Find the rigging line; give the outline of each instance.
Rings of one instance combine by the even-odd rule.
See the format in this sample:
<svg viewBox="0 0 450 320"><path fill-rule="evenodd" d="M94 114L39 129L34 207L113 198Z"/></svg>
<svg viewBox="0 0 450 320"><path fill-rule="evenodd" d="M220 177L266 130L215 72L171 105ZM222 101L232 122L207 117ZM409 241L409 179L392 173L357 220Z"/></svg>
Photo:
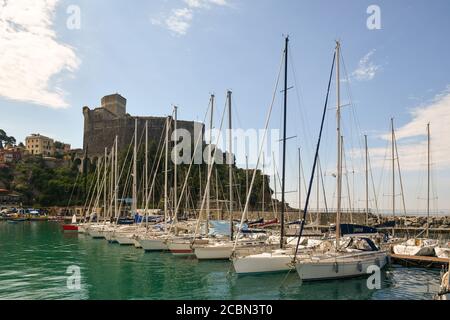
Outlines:
<svg viewBox="0 0 450 320"><path fill-rule="evenodd" d="M115 185L114 190L114 194L118 193L120 189L119 187L120 183L120 179L121 179L125 169L127 160L131 150L131 146L132 146L134 139L134 135L128 147L128 149L125 157L123 161L123 163L119 172L119 176L117 178L117 185ZM119 153L117 149L117 154L115 154L116 160L118 163L119 159ZM119 215L116 217L116 226L117 224ZM111 201L111 205L114 200L112 197ZM121 205L118 208L121 209ZM120 213L120 210L119 209L118 214Z"/></svg>
<svg viewBox="0 0 450 320"><path fill-rule="evenodd" d="M75 188L76 188L80 173L79 169L78 171L77 169L77 174L75 182L72 188L72 190L69 198L68 203L66 207L66 209L68 209L70 205Z"/></svg>
<svg viewBox="0 0 450 320"><path fill-rule="evenodd" d="M324 178L322 170L321 161L320 163L320 158L318 158L318 166L320 173L322 185L322 189L324 200L325 211L328 215L328 207L326 193Z"/></svg>
<svg viewBox="0 0 450 320"><path fill-rule="evenodd" d="M379 200L379 196L380 198L382 184L384 180L384 176L386 169L386 165L388 156L387 156L390 146L390 141L387 139L385 139L385 143L386 143L384 150L385 148L385 153L381 170L381 175L380 173L378 185L376 192Z"/></svg>
<svg viewBox="0 0 450 320"><path fill-rule="evenodd" d="M122 197L121 195L122 201L120 202L119 209L119 215L117 218L117 222L118 220L123 207L123 200L125 197L128 191L129 191L128 189L129 185L131 189L131 171L133 167L133 165L131 161L129 161L129 165L128 174L127 174L124 187L122 191Z"/></svg>
<svg viewBox="0 0 450 320"><path fill-rule="evenodd" d="M345 145L346 144L342 143L342 154L344 165L346 181L347 188L348 202L350 212L353 210L352 205L352 197L350 189L349 178L349 172L347 166L347 159L345 151ZM352 214L350 215L351 223L353 223L353 221Z"/></svg>
<svg viewBox="0 0 450 320"><path fill-rule="evenodd" d="M373 175L372 166L371 162L370 151L368 150L367 152L368 154L369 170L371 178L373 192L377 215L379 216L379 211L378 200L375 187L375 183Z"/></svg>
<svg viewBox="0 0 450 320"><path fill-rule="evenodd" d="M356 125L356 130L360 133L362 132L360 123L356 110L357 106L354 102L353 95L350 84L350 80L345 63L342 52L341 50L341 55L343 63L344 71L346 76L347 82L347 89L350 101L351 109L351 113L354 121ZM359 145L358 149L360 152L360 161L358 166L361 170L363 166L363 159L364 159L362 135L360 135L358 140L358 145ZM354 165L352 160L352 165L353 171L354 173ZM353 138L351 137L352 146L353 144ZM354 184L353 182L353 186L354 188ZM352 159L353 161L353 156Z"/></svg>
<svg viewBox="0 0 450 320"><path fill-rule="evenodd" d="M303 214L303 219L302 219L298 237L295 252L292 263L295 263L297 255L301 237L303 233L309 202L311 194L315 171L317 163L322 135L327 108L331 84L333 73L336 57L336 51L333 55L333 58L330 75L328 83L327 92L325 101L323 111L317 144L315 154L308 190L304 209Z"/></svg>
<svg viewBox="0 0 450 320"><path fill-rule="evenodd" d="M148 191L146 199L144 194L144 201L146 220L146 225L148 222L148 208L150 200L152 193L154 190L155 183L157 174L158 174L159 168L163 153L164 149L165 148L161 148L155 170L155 174L153 176L151 185L149 190ZM168 126L168 122L166 119L163 129L162 133L163 131L165 134L166 128L167 124ZM141 219L140 225L141 227L144 220L145 219Z"/></svg>
<svg viewBox="0 0 450 320"><path fill-rule="evenodd" d="M242 203L240 195L240 188L238 188L238 185L235 185L235 190L234 195L238 194L237 195L239 206L239 210L241 211L243 210L242 205ZM236 172L234 169L233 174L233 181L238 181Z"/></svg>
<svg viewBox="0 0 450 320"><path fill-rule="evenodd" d="M159 146L156 154L160 153L159 154L158 161L154 161L152 171L153 175L152 182L149 189L147 194L147 198L144 199L146 208L147 211L150 200L150 198L155 188L156 178L159 172L160 163L162 158L163 153L165 148L162 147L163 144L162 141L168 126L171 125L171 120L166 119L162 132L160 139L160 149Z"/></svg>
<svg viewBox="0 0 450 320"><path fill-rule="evenodd" d="M89 192L85 195L86 197L83 208L83 214L87 208L88 211L90 211L91 201L91 196L92 198L91 192L93 192L93 188L95 184L94 185L95 180L93 179L91 179L90 184L88 191ZM87 155L83 161L83 167L87 172L87 159L88 161ZM83 171L85 181L88 180L88 176ZM95 172L94 170L94 175L98 174L97 173L97 168L98 170L97 166ZM84 194L86 191L87 190L84 190Z"/></svg>
<svg viewBox="0 0 450 320"><path fill-rule="evenodd" d="M350 84L350 78L348 74L345 62L342 51L342 48L340 52L341 54L341 58L343 66L345 77L346 75L346 79L347 87L346 85L348 95L350 100L350 104L352 112L352 115L354 119L355 123L360 134L362 133L362 132L359 119L356 113L356 105L354 102L353 95ZM364 156L363 155L363 144L362 137L363 136L359 135L360 139L358 139L359 149L361 153L361 160Z"/></svg>
<svg viewBox="0 0 450 320"><path fill-rule="evenodd" d="M164 126L160 136L160 140L158 144L158 147L156 153L157 154L162 150L164 149L163 144L164 144L163 142L165 135L166 127L168 124L167 118L165 122L164 120ZM156 172L154 172L155 168L155 161L153 161L151 169L149 173L149 176L152 176L157 173L157 169Z"/></svg>
<svg viewBox="0 0 450 320"><path fill-rule="evenodd" d="M91 206L93 202L94 198L94 194L97 189L97 182L95 178L98 174L98 171L99 169L97 165L96 168L94 172L94 176L92 179L92 180L89 193L88 192L89 201L86 200L86 204L89 202L89 204L87 207L89 213L91 210ZM91 219L91 217L89 220L90 223ZM92 191L92 195L91 193Z"/></svg>
<svg viewBox="0 0 450 320"><path fill-rule="evenodd" d="M232 254L234 255L237 244L242 228L243 228L244 220L247 214L251 192L255 179L256 174L256 170L258 167L260 161L261 155L264 149L264 144L266 137L275 100L279 83L283 65L283 63L285 60L284 54L286 49L282 50L280 65L272 97L271 104L270 104L266 119L265 127L260 148L256 165L255 169L253 172L252 178L248 194L246 196L246 200L243 213L242 214L240 224L236 236L235 242L233 247Z"/></svg>
<svg viewBox="0 0 450 320"><path fill-rule="evenodd" d="M195 159L197 149L200 141L202 140L203 136L202 134L199 134L194 149L188 170L186 174L181 193L180 198L178 201L178 203L174 204L176 211L174 212L178 212L179 207L181 203L183 196L187 183L193 163ZM205 123L208 115L211 110L212 112L212 96L210 99L204 116L203 123ZM168 232L171 232L173 225L171 222ZM200 217L202 210L200 210L199 213L199 217ZM206 192L207 191L207 187L206 186L205 191ZM210 140L210 146L212 142ZM207 160L210 161L210 159ZM195 234L194 237L195 239Z"/></svg>
<svg viewBox="0 0 450 320"><path fill-rule="evenodd" d="M399 175L401 189L402 201L404 214L405 218L407 214L406 210L406 206L404 193L403 182L400 166L398 150L397 141L395 131L394 134L394 141L396 154L397 160L397 164Z"/></svg>
<svg viewBox="0 0 450 320"><path fill-rule="evenodd" d="M192 238L193 239L191 245L193 245L199 228L200 226L201 214L204 210L204 206L206 202L207 198L208 194L209 196L208 190L210 186L212 170L214 166L215 162L216 155L219 148L217 146L218 141L220 141L220 138L222 131L223 124L227 108L228 98L227 98L225 102L225 105L222 113L220 125L216 141L216 144L213 151L213 154L212 159L210 155L211 150L212 142L210 142L210 147L208 151L209 153L208 157L208 161L212 162L208 169L207 182L204 192L204 193L200 210L200 214L198 220L197 218L197 222L194 234ZM205 214L210 215L210 211ZM178 206L177 204L177 208L178 210Z"/></svg>
<svg viewBox="0 0 450 320"><path fill-rule="evenodd" d="M309 118L307 113L307 109L301 107L304 105L301 91L301 87L298 85L297 78L295 70L295 63L294 59L292 55L292 50L288 51L290 62L291 70L293 75L294 83L294 90L296 94L297 102L297 108L299 113L299 117L302 122L302 129L307 132L302 132L304 133L306 137L310 137L312 132L309 126L309 122L304 120ZM308 144L307 147L312 151L313 147L309 139L305 139L307 144ZM288 46L290 47L292 46L289 42ZM305 115L304 117L301 115Z"/></svg>

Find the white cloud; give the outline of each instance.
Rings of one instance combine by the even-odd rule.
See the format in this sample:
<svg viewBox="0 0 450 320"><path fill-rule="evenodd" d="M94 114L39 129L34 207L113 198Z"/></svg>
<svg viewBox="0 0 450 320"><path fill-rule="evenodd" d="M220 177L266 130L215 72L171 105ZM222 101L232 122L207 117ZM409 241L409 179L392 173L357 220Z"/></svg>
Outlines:
<svg viewBox="0 0 450 320"><path fill-rule="evenodd" d="M437 170L450 168L450 86L426 104L411 111L411 115L412 119L406 124L396 129L396 134L400 163L403 170L413 171L424 170L427 150L427 142L426 138L427 134L426 127L430 122L432 160L433 164L433 168ZM374 166L378 167L382 166L386 152L385 148L372 148L370 151ZM384 140L391 140L390 133L387 133L381 136Z"/></svg>
<svg viewBox="0 0 450 320"><path fill-rule="evenodd" d="M376 51L376 49L373 49L365 55L359 62L358 64L358 68L352 73L352 77L360 81L366 81L371 80L375 77L376 73L380 70L380 66L374 64L371 60L371 58Z"/></svg>
<svg viewBox="0 0 450 320"><path fill-rule="evenodd" d="M168 16L163 16L159 18L151 18L151 25L159 25L165 27L176 35L181 36L185 35L191 26L195 13L200 10L210 10L214 6L228 6L227 0L184 0L185 7L181 8L173 9Z"/></svg>
<svg viewBox="0 0 450 320"><path fill-rule="evenodd" d="M171 15L167 18L165 22L168 29L174 32L179 35L185 35L190 26L193 16L192 10L188 8L185 8L181 9L177 9L173 10Z"/></svg>
<svg viewBox="0 0 450 320"><path fill-rule="evenodd" d="M58 42L53 28L53 20L55 9L59 0L0 0L0 46L2 51L0 55L0 95L9 99L28 102L56 108L67 107L67 103L64 99L65 91L57 85L52 86L51 82L56 83L62 79L54 78L63 71L73 72L78 69L80 62L73 49L69 46Z"/></svg>

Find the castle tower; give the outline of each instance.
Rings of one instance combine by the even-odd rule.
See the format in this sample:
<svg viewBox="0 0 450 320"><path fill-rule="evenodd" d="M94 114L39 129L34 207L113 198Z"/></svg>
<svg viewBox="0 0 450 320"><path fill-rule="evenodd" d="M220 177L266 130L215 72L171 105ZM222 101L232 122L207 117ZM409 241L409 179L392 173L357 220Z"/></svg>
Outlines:
<svg viewBox="0 0 450 320"><path fill-rule="evenodd" d="M104 96L101 100L101 107L109 111L115 115L119 117L121 117L125 116L126 112L126 102L127 100L119 94L115 94Z"/></svg>

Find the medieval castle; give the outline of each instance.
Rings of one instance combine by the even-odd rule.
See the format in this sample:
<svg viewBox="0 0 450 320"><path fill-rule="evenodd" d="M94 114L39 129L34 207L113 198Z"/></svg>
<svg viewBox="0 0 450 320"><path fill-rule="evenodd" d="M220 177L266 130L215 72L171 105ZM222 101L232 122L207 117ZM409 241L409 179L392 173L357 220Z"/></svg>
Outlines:
<svg viewBox="0 0 450 320"><path fill-rule="evenodd" d="M132 141L135 129L135 121L137 118L138 138L144 140L146 122L148 126L148 141L158 143L165 133L164 129L166 120L166 117L142 117L129 115L126 111L126 104L127 100L119 94L105 95L101 100L101 107L91 109L87 106L83 107L84 123L83 150L84 154L89 158L104 156L105 148L110 150L117 135L118 139L118 147L119 151L126 150ZM204 126L198 122L190 121L183 121L177 120L177 128L188 130L193 138L199 133L203 134ZM172 133L173 125L170 129L170 134Z"/></svg>

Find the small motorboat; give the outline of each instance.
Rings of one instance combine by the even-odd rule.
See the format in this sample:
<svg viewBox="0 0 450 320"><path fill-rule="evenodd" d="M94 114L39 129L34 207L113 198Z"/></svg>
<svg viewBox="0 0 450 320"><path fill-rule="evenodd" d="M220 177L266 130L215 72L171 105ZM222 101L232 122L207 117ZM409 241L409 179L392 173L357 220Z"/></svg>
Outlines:
<svg viewBox="0 0 450 320"><path fill-rule="evenodd" d="M78 231L78 226L76 225L68 224L64 224L63 226L63 230L66 231Z"/></svg>
<svg viewBox="0 0 450 320"><path fill-rule="evenodd" d="M71 224L63 224L63 231L78 231L78 228L77 221L75 213L72 217L72 219Z"/></svg>

